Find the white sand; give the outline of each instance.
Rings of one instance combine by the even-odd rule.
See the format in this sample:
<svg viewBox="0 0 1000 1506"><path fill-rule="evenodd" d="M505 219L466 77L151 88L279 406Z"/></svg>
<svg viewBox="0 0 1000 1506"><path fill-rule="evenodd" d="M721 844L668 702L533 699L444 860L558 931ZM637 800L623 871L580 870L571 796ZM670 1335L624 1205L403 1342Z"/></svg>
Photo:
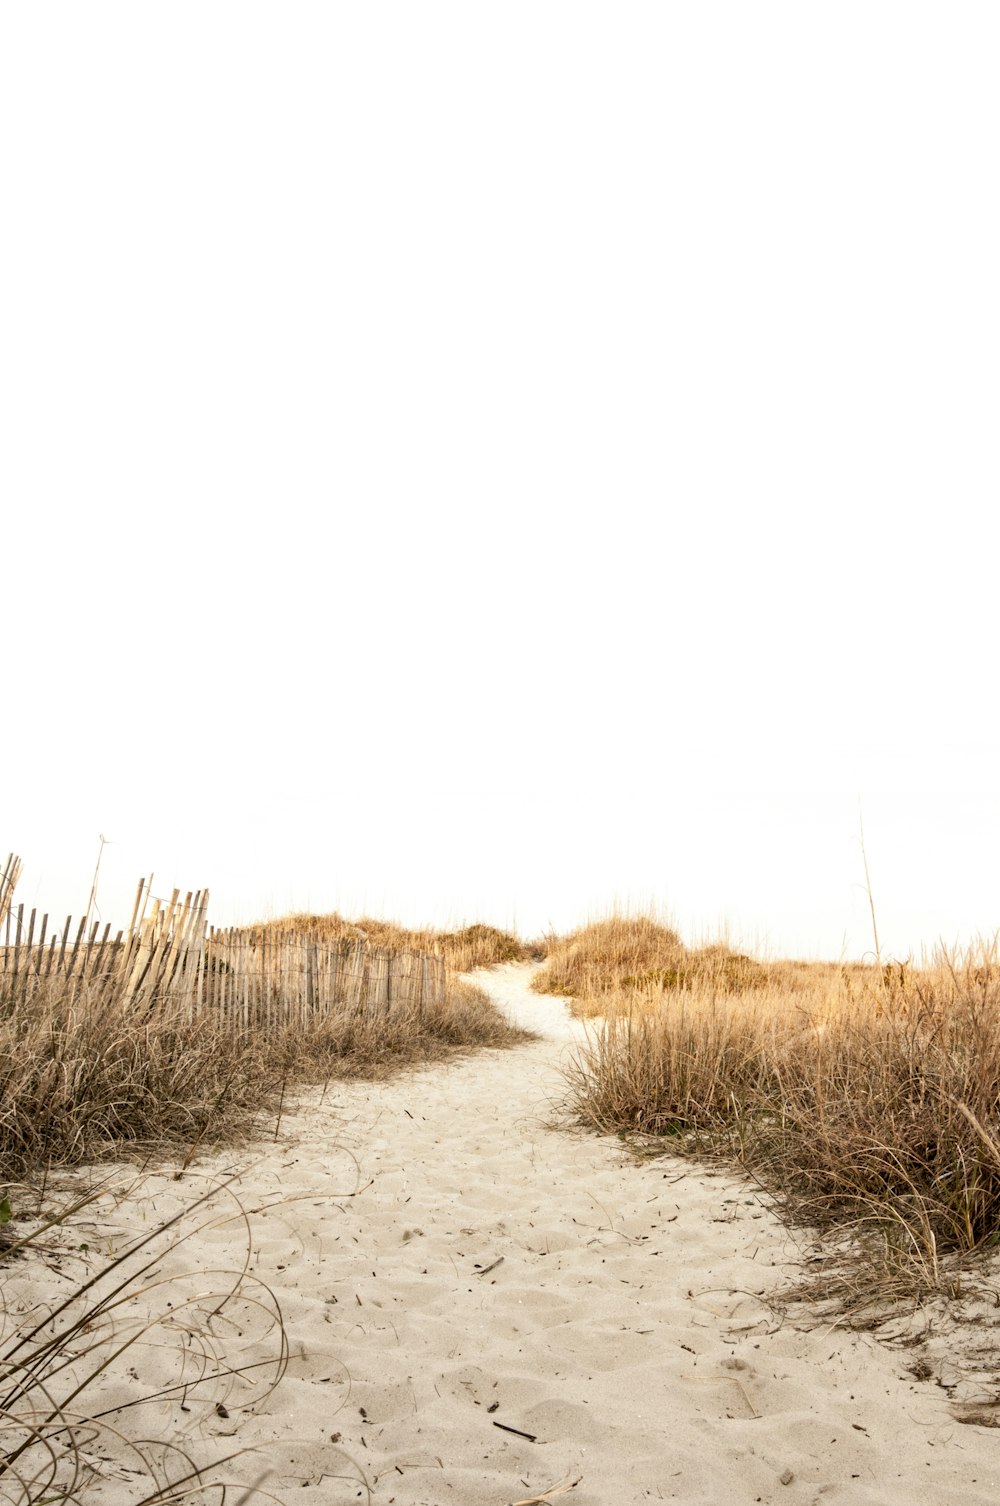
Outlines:
<svg viewBox="0 0 1000 1506"><path fill-rule="evenodd" d="M551 1125L563 1090L558 1066L579 1032L560 1002L527 993L528 968L508 967L476 978L518 1019L547 1034L540 1044L477 1055L377 1085L358 1083L307 1094L240 1187L248 1211L278 1195L295 1200L253 1217L253 1269L279 1300L294 1358L278 1389L258 1404L234 1385L221 1418L211 1396L158 1406L158 1427L180 1431L202 1458L221 1446L259 1445L277 1472L269 1488L288 1502L309 1482L318 1502L369 1500L363 1485L329 1477L363 1473L377 1506L498 1506L527 1500L564 1480L581 1482L563 1498L577 1506L626 1506L647 1501L681 1501L696 1506L760 1502L976 1506L998 1499L1000 1432L957 1424L943 1389L906 1372L913 1354L832 1328L783 1326L760 1298L794 1273L796 1246L749 1185L670 1158L636 1164L617 1141ZM239 1222L198 1232L164 1262L167 1269L239 1265L246 1240ZM158 1216L190 1199L200 1179L158 1173L144 1184ZM172 1351L138 1347L131 1353L140 1387L169 1379ZM153 1206L133 1198L94 1227L96 1245L116 1218L122 1239ZM220 1348L255 1341L249 1316L240 1340L234 1323L215 1322ZM107 1482L101 1500L126 1500L124 1476L96 1462ZM218 1157L199 1169L204 1178L228 1164ZM355 1184L354 1156L365 1190L345 1198ZM222 1279L197 1276L203 1291ZM245 1460L233 1472L253 1475Z"/></svg>

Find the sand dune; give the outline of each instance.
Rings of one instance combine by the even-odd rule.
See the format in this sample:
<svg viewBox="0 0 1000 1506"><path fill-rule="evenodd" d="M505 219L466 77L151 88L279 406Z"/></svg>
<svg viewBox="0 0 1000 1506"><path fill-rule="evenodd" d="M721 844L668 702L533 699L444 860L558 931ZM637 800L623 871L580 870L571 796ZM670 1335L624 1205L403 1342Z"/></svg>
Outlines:
<svg viewBox="0 0 1000 1506"><path fill-rule="evenodd" d="M793 1272L796 1246L750 1185L667 1158L636 1164L617 1142L559 1126L560 1063L580 1030L558 1001L527 992L528 969L514 966L478 977L508 1011L547 1037L535 1045L474 1056L379 1084L349 1083L308 1094L240 1183L240 1200L248 1211L283 1197L270 1211L253 1213L253 1274L279 1301L292 1354L287 1374L262 1400L233 1383L220 1417L213 1392L158 1404L158 1427L182 1432L194 1452L257 1444L276 1472L268 1488L287 1501L306 1483L322 1501L373 1500L379 1506L495 1506L534 1500L562 1484L574 1506L625 1506L648 1501L681 1501L693 1506L762 1502L993 1506L997 1491L998 1433L957 1424L944 1391L907 1373L907 1355L864 1335L780 1322L763 1299ZM229 1163L219 1157L178 1183L166 1172L146 1179L144 1192L94 1221L95 1248L176 1207ZM164 1270L192 1269L192 1290L210 1291L209 1268L238 1265L245 1237L239 1220L208 1226L163 1260ZM134 1384L166 1383L172 1358L158 1348L143 1348ZM235 1319L218 1343L267 1344L264 1296L237 1339ZM123 1499L110 1462L100 1499ZM254 1463L243 1459L234 1471L252 1479Z"/></svg>

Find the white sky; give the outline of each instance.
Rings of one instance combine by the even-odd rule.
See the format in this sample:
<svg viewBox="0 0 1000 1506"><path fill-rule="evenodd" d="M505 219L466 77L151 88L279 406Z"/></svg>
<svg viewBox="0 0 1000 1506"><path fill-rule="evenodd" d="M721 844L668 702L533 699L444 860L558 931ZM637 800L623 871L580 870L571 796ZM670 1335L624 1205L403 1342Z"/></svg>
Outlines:
<svg viewBox="0 0 1000 1506"><path fill-rule="evenodd" d="M102 832L101 915L123 925L139 874L155 872L154 892L209 886L217 924L300 908L380 911L406 921L486 920L565 929L617 901L659 904L689 937L718 931L789 954L858 956L872 943L858 834L859 794L884 949L902 954L1000 927L996 563L1000 321L1000 12L994 3L516 3L74 3L0 11L0 498L0 600L6 649L0 842L26 861L18 898L60 916L83 913Z"/></svg>

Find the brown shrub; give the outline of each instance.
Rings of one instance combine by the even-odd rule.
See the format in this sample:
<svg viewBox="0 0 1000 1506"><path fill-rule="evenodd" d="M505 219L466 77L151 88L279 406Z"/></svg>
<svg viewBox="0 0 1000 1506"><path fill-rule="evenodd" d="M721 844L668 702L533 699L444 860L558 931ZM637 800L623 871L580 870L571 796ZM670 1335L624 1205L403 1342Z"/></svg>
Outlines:
<svg viewBox="0 0 1000 1506"><path fill-rule="evenodd" d="M600 997L621 986L625 978L656 971L668 971L679 967L686 953L680 939L672 929L648 917L615 915L590 924L549 946L545 966L533 977L532 986L537 992L570 995L580 998Z"/></svg>
<svg viewBox="0 0 1000 1506"><path fill-rule="evenodd" d="M1000 974L976 955L959 962L943 958L927 970L819 970L815 992L775 985L732 996L705 984L682 991L621 992L606 999L605 1020L577 1057L570 1082L579 1117L603 1129L671 1136L672 1148L727 1156L740 1162L796 1218L821 1226L848 1224L878 1237L883 1270L911 1284L932 1286L944 1279L943 1256L962 1258L1000 1244Z"/></svg>
<svg viewBox="0 0 1000 1506"><path fill-rule="evenodd" d="M152 1010L102 998L95 1004L85 991L69 1006L58 987L35 992L30 1001L0 997L0 1186L39 1167L118 1155L128 1148L168 1152L248 1136L290 1087L330 1076L380 1075L411 1062L433 1060L459 1049L509 1045L530 1037L508 1023L483 992L451 979L445 999L433 1005L370 1010L347 1007L291 1024L262 1022L247 1030L204 1011L192 1020L166 1003Z"/></svg>

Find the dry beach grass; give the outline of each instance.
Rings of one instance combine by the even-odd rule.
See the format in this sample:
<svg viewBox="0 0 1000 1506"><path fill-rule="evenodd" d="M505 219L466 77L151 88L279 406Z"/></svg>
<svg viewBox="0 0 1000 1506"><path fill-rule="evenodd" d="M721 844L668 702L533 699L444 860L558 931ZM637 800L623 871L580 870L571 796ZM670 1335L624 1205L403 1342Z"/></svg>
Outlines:
<svg viewBox="0 0 1000 1506"><path fill-rule="evenodd" d="M796 1222L851 1231L864 1264L865 1291L926 1291L957 1286L972 1258L992 1251L1000 1241L1000 977L995 948L986 944L961 957L941 955L925 968L754 963L719 948L677 957L665 973L663 939L647 921L618 917L577 937L574 965L586 988L573 1009L603 1017L572 1069L572 1093L579 1116L603 1131L623 1131L680 1152L725 1157L750 1172ZM587 957L587 941L596 929L600 946ZM620 971L627 955L631 977Z"/></svg>
<svg viewBox="0 0 1000 1506"><path fill-rule="evenodd" d="M335 939L360 937L378 946L401 951L426 951L443 957L453 972L461 973L505 963L527 960L536 949L512 933L490 925L474 923L450 931L430 928L409 928L390 921L368 917L350 921L335 912L322 915L294 914L268 924L281 929L291 928L306 936Z"/></svg>
<svg viewBox="0 0 1000 1506"><path fill-rule="evenodd" d="M586 1037L557 999L527 992L529 969L515 964L479 978L505 1011L546 1036L515 1051L487 1051L375 1081L360 1078L302 1092L283 1118L281 1134L246 1159L207 1154L177 1182L170 1170L149 1172L132 1192L82 1208L60 1260L66 1276L106 1269L142 1235L234 1171L239 1203L192 1215L183 1242L154 1244L162 1278L130 1280L97 1336L135 1340L83 1390L99 1432L81 1433L79 1501L137 1506L194 1464L190 1499L218 1506L207 1481L232 1479L231 1501L270 1467L253 1500L292 1501L306 1485L322 1500L405 1506L502 1506L564 1495L581 1506L650 1502L842 1502L846 1506L991 1506L997 1492L991 1432L955 1425L960 1399L991 1415L988 1386L946 1392L921 1375L938 1376L924 1349L893 1351L865 1334L781 1314L779 1298L807 1241L774 1216L768 1199L741 1175L689 1159L635 1157L619 1139L576 1129L560 1109L562 1073ZM62 1278L42 1263L23 1261L4 1280L10 1306L33 1303L41 1319L58 1304ZM147 1484L131 1447L144 1435L170 1438L174 1474ZM206 1380L185 1398L176 1362L186 1354ZM276 1379L282 1383L259 1397L248 1388L253 1376Z"/></svg>
<svg viewBox="0 0 1000 1506"><path fill-rule="evenodd" d="M706 986L717 992L746 992L766 986L771 976L769 968L719 943L695 949L686 948L674 928L650 915L613 915L590 923L564 938L550 938L546 950L544 967L534 976L532 986L537 992L571 996L574 1015L602 1015L616 995L630 996Z"/></svg>
<svg viewBox="0 0 1000 1506"><path fill-rule="evenodd" d="M634 1499L785 1499L787 1475L854 1504L991 1500L984 1453L952 1448L954 1418L992 1426L997 1413L987 1389L921 1394L919 1377L939 1374L921 1357L905 1366L806 1321L787 1333L778 1314L816 1228L846 1234L811 1294L821 1306L955 1292L994 1247L1000 1223L1000 971L989 948L918 970L756 961L721 945L690 950L659 920L617 916L548 942L529 994L525 945L483 926L441 937L337 917L299 917L300 926L362 928L380 945L425 946L501 965L472 984L453 976L446 999L423 1011L358 1012L241 1033L208 1020L88 1009L86 996L0 1000L2 1223L3 1326L0 1381L6 1428L0 1498L16 1505L280 1499L310 1483L337 1500L492 1506L573 1496L583 1506L606 1506L627 1462ZM175 1156L169 1168L102 1182L83 1169L66 1213L38 1185L57 1165L123 1155ZM904 1465L890 1451L905 1405L933 1437L925 1475L915 1472L918 1427ZM973 1456L977 1472L958 1495L947 1482ZM142 1443L159 1430L175 1440L165 1453ZM872 1455L869 1433L891 1440L888 1454ZM555 994L574 987L573 1019ZM828 1373L831 1344L844 1384Z"/></svg>
<svg viewBox="0 0 1000 1506"><path fill-rule="evenodd" d="M126 999L95 1005L85 991L69 1000L60 985L35 990L27 1004L17 993L0 1002L0 1184L43 1167L120 1154L126 1146L144 1156L156 1151L181 1151L248 1135L299 1084L340 1076L379 1075L415 1062L439 1059L467 1048L510 1045L524 1037L502 1019L483 993L452 975L444 998L413 1008L399 1005L379 1013L351 1009L319 1015L306 1023L259 1022L246 1030L204 1012L193 1017L167 1003L151 1010Z"/></svg>
<svg viewBox="0 0 1000 1506"><path fill-rule="evenodd" d="M0 1390L0 1499L18 1506L107 1499L147 1506L160 1502L275 1499L273 1479L296 1485L338 1478L366 1490L364 1473L336 1445L311 1443L304 1477L286 1438L259 1446L217 1446L236 1430L219 1425L236 1405L258 1406L283 1376L290 1360L282 1310L273 1290L252 1274L251 1218L283 1206L283 1193L253 1186L252 1208L246 1205L248 1173L214 1175L206 1192L191 1194L192 1165L227 1144L245 1144L266 1132L277 1142L282 1118L304 1085L361 1078L381 1081L406 1067L443 1061L481 1047L503 1048L532 1038L502 1015L482 990L450 972L443 995L378 1010L348 1006L290 1022L277 1005L250 1028L161 999L154 1003L36 978L0 988ZM144 1180L120 1171L92 1188L60 1200L61 1168L125 1156L174 1163L153 1197ZM485 926L447 939L438 952L462 958L495 955L510 943ZM204 1239L218 1225L245 1231L234 1265L204 1273ZM377 945L412 950L413 933L383 926ZM210 1436L176 1424L192 1412L213 1419ZM107 1232L123 1209L125 1236L108 1244ZM81 1223L99 1212L90 1243L79 1244ZM155 1445L167 1415L171 1442ZM354 1185L337 1188L337 1202L357 1190ZM200 1247L187 1270L187 1242ZM337 917L326 934L348 929Z"/></svg>

